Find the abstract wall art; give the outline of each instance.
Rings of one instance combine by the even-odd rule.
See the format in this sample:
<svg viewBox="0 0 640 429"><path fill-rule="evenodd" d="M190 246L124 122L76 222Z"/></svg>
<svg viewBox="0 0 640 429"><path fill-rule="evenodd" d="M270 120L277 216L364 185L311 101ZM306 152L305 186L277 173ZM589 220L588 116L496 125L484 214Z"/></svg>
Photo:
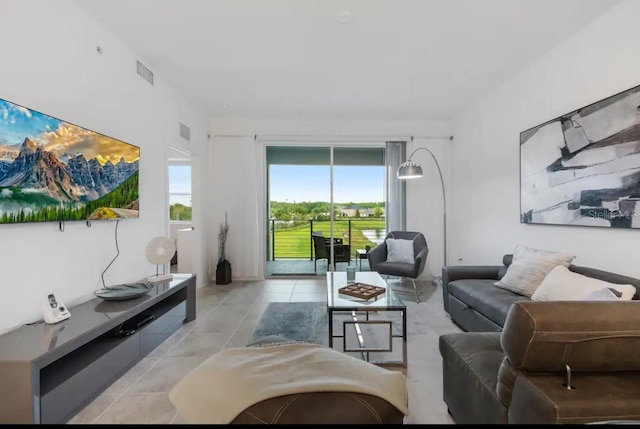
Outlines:
<svg viewBox="0 0 640 429"><path fill-rule="evenodd" d="M640 85L524 131L520 133L520 223L537 224L572 225L618 228L640 228Z"/></svg>

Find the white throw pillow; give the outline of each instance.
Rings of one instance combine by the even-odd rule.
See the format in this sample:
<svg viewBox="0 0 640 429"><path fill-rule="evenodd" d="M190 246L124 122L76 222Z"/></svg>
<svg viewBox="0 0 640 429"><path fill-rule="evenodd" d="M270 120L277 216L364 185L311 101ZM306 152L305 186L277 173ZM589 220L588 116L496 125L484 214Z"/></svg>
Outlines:
<svg viewBox="0 0 640 429"><path fill-rule="evenodd" d="M607 282L572 272L567 268L562 266L558 266L549 273L530 298L535 301L553 301L591 300L587 297L593 292L606 288L610 288L614 289L622 294L619 300L631 300L636 292L635 286L628 284L616 284Z"/></svg>
<svg viewBox="0 0 640 429"><path fill-rule="evenodd" d="M493 284L496 286L530 298L534 292L540 285L547 274L557 266L563 266L568 267L575 258L575 255L529 248L522 246L518 246L514 252L512 262L509 266L503 278Z"/></svg>
<svg viewBox="0 0 640 429"><path fill-rule="evenodd" d="M386 241L387 247L387 262L402 262L412 264L415 262L415 257L414 253L413 240L388 238Z"/></svg>

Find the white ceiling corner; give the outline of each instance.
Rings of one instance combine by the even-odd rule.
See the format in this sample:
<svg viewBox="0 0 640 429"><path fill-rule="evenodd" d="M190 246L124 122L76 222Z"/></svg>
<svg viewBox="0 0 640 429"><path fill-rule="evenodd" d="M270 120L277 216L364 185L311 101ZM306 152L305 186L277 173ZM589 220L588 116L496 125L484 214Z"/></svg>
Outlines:
<svg viewBox="0 0 640 429"><path fill-rule="evenodd" d="M137 53L150 61L155 72L212 116L302 119L401 120L448 119L579 30L616 4L619 0L134 0L78 0L77 4L86 10Z"/></svg>

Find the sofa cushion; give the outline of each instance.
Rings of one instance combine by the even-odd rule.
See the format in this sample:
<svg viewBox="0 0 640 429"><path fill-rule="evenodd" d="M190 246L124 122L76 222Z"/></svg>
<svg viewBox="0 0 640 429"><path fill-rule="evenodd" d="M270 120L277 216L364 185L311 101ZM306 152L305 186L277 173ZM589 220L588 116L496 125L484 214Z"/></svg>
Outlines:
<svg viewBox="0 0 640 429"><path fill-rule="evenodd" d="M379 274L384 275L402 276L409 277L413 277L415 274L415 264L411 263L395 262L381 262L376 265L376 270Z"/></svg>
<svg viewBox="0 0 640 429"><path fill-rule="evenodd" d="M516 379L512 400L509 410L509 423L526 425L541 424L545 425L562 424L574 425L583 424L632 424L636 426L640 423L640 374L630 373L601 372L603 373L573 374L572 383L576 389L569 391L562 385L566 382L564 374L523 374Z"/></svg>
<svg viewBox="0 0 640 429"><path fill-rule="evenodd" d="M557 252L547 251L520 246L518 246L513 255L513 259L507 270L505 276L495 283L495 286L523 295L527 297L531 297L535 290L540 285L547 274L556 266L561 265L568 267L575 258L575 255Z"/></svg>
<svg viewBox="0 0 640 429"><path fill-rule="evenodd" d="M569 268L562 266L557 266L547 275L530 298L534 301L575 300L588 300L589 293L603 289L612 288L621 293L620 300L631 300L636 292L635 286L629 284L616 284L593 278L570 271Z"/></svg>
<svg viewBox="0 0 640 429"><path fill-rule="evenodd" d="M507 316L509 309L514 302L524 300L529 301L529 298L514 293L494 286L494 280L484 279L461 279L449 283L448 287L449 293L497 324L503 327Z"/></svg>

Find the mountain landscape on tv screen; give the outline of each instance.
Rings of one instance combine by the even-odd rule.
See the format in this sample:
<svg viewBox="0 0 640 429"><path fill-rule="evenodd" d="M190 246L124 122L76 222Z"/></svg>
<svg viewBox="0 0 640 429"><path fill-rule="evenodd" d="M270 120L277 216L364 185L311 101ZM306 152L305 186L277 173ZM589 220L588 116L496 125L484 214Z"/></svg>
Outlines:
<svg viewBox="0 0 640 429"><path fill-rule="evenodd" d="M0 223L15 223L69 220L84 220L138 217L138 202L139 148L134 146L0 99Z"/></svg>

